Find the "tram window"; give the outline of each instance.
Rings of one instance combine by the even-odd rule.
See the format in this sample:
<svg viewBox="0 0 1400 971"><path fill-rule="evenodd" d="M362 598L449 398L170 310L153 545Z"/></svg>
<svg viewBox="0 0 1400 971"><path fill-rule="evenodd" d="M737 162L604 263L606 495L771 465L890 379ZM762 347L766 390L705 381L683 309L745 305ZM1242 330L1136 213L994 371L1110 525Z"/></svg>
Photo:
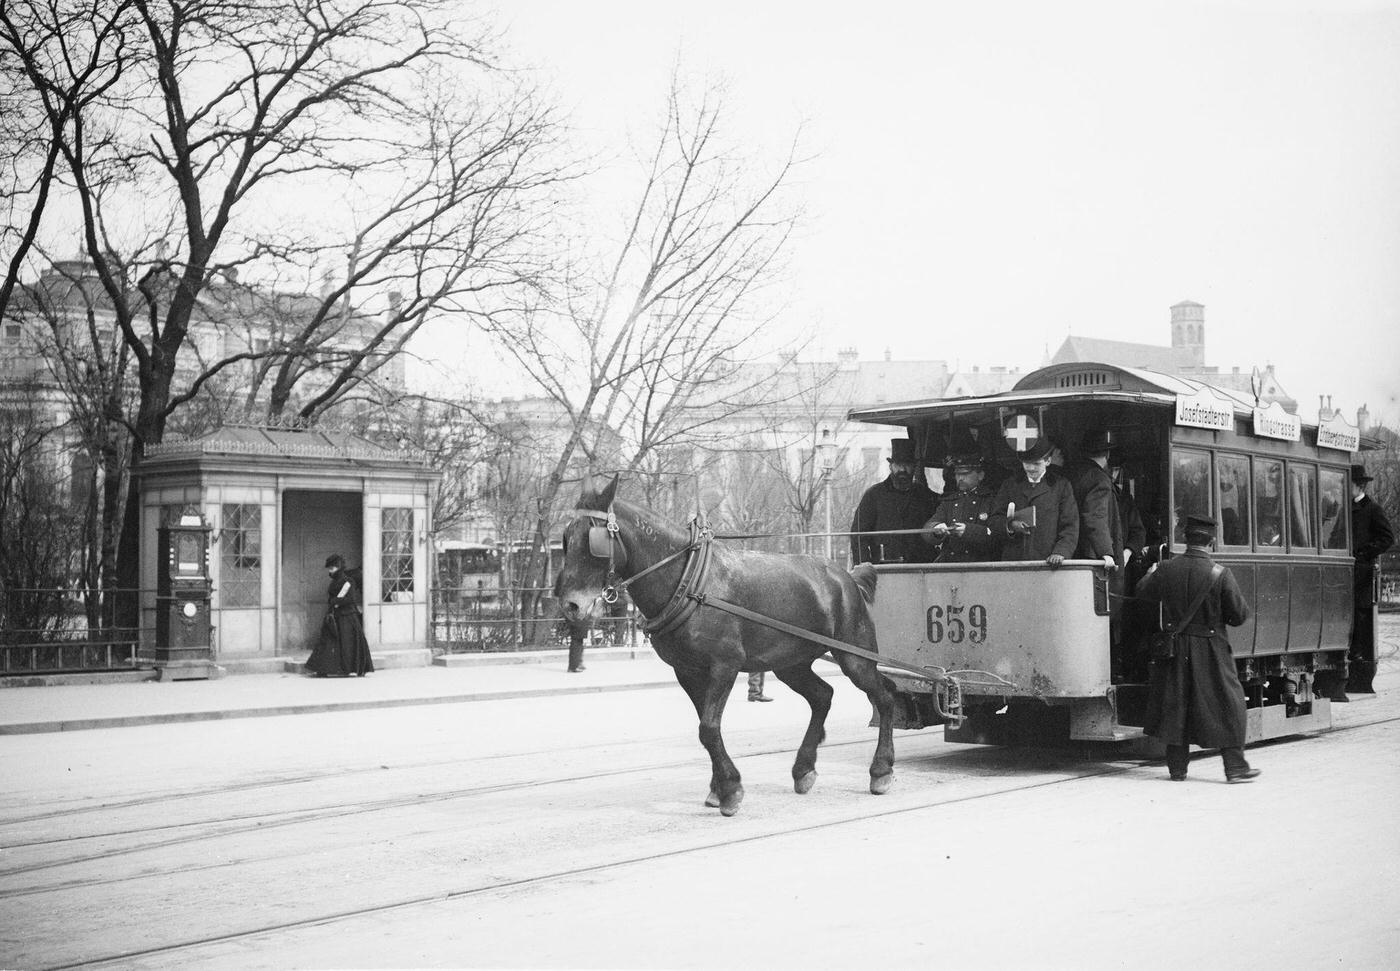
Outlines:
<svg viewBox="0 0 1400 971"><path fill-rule="evenodd" d="M1347 529L1350 504L1346 473L1336 469L1321 469L1320 474L1321 524L1320 535L1323 539L1324 550L1348 550Z"/></svg>
<svg viewBox="0 0 1400 971"><path fill-rule="evenodd" d="M1301 550L1316 549L1317 541L1314 531L1315 511L1317 507L1317 483L1315 466L1289 464L1289 498L1292 548Z"/></svg>
<svg viewBox="0 0 1400 971"><path fill-rule="evenodd" d="M1211 515L1210 476L1210 457L1208 453L1185 450L1173 452L1172 466L1173 470L1174 539L1178 542L1184 542L1184 524L1188 515Z"/></svg>
<svg viewBox="0 0 1400 971"><path fill-rule="evenodd" d="M1281 461L1256 459L1254 466L1255 533L1257 545L1263 547L1281 547L1283 543L1283 465Z"/></svg>
<svg viewBox="0 0 1400 971"><path fill-rule="evenodd" d="M1250 502L1249 477L1249 459L1243 456L1222 454L1217 457L1217 472L1219 481L1220 511L1220 532L1221 544L1227 546L1249 546Z"/></svg>

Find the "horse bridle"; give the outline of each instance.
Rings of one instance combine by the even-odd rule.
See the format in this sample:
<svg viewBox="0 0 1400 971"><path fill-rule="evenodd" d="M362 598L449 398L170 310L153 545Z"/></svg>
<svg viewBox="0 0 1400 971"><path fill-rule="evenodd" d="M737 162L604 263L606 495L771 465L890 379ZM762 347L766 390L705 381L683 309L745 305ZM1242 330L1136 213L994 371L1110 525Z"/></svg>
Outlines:
<svg viewBox="0 0 1400 971"><path fill-rule="evenodd" d="M699 526L693 521L691 525L691 543L624 580L619 579L617 569L627 564L629 557L620 534L620 526L611 503L606 511L579 508L574 510L575 518L586 518L601 525L589 525L588 532L589 553L596 558L607 560L608 566L604 587L600 598L604 603L613 604L627 587L648 574L697 549L709 538L710 532L707 526Z"/></svg>

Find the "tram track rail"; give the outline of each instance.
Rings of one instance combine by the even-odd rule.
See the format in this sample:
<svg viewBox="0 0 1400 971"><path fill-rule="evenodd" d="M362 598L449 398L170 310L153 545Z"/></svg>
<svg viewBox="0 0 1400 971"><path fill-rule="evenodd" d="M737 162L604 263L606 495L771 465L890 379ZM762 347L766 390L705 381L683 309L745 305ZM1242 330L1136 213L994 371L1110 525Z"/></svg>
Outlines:
<svg viewBox="0 0 1400 971"><path fill-rule="evenodd" d="M569 881L651 863L801 834L827 831L872 820L934 810L1124 774L1151 764L1152 760L1136 759L1086 764L1084 770L1054 778L1031 779L986 791L943 795L883 809L873 809L869 800L859 800L863 811L736 836L694 840L680 846L525 875L478 881L364 906L334 909L308 916L261 923L255 926L200 936L181 941L86 958L72 962L42 966L49 969L90 968L191 953L200 948L404 910ZM1400 715L1367 719L1287 740L1300 745L1399 722ZM539 781L540 787L656 770L656 766L637 766L601 773ZM786 748L745 754L745 758L784 753ZM664 764L666 768L689 766L692 760ZM150 872L116 880L150 878ZM170 871L174 873L206 868L195 867ZM842 745L865 744L863 740L835 744ZM1281 738L1266 745L1285 744Z"/></svg>

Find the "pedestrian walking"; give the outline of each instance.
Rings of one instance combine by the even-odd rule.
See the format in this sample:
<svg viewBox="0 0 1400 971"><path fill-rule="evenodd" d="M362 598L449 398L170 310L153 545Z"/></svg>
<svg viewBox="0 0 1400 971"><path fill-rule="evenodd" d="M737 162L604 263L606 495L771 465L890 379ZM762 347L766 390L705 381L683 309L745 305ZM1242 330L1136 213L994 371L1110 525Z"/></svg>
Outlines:
<svg viewBox="0 0 1400 971"><path fill-rule="evenodd" d="M306 664L306 669L317 677L347 677L352 675L362 677L374 670L362 623L359 570L347 570L345 559L339 554L333 554L324 562L329 575L326 612L318 644Z"/></svg>

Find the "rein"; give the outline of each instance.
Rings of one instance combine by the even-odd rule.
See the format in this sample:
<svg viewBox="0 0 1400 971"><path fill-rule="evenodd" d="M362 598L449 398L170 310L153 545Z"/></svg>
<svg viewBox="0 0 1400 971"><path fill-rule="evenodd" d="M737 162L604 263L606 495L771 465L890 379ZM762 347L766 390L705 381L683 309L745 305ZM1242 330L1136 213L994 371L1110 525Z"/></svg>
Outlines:
<svg viewBox="0 0 1400 971"><path fill-rule="evenodd" d="M695 517L688 524L690 535L687 545L627 578L619 580L616 571L618 550L623 549L622 563L627 559L615 513L611 507L606 512L576 508L576 516L604 522L608 537L608 573L601 599L607 603L615 602L619 593L644 576L683 556L688 557L681 579L667 604L655 618L649 620L642 628L649 637L668 634L682 626L700 606L710 606L745 620L895 669L914 675L934 685L935 706L939 714L955 728L961 726L963 719L960 683L947 669L937 666L923 667L906 663L787 623L704 593L715 535ZM590 536L590 554L601 557L598 546ZM921 530L882 531L885 535L917 533Z"/></svg>

